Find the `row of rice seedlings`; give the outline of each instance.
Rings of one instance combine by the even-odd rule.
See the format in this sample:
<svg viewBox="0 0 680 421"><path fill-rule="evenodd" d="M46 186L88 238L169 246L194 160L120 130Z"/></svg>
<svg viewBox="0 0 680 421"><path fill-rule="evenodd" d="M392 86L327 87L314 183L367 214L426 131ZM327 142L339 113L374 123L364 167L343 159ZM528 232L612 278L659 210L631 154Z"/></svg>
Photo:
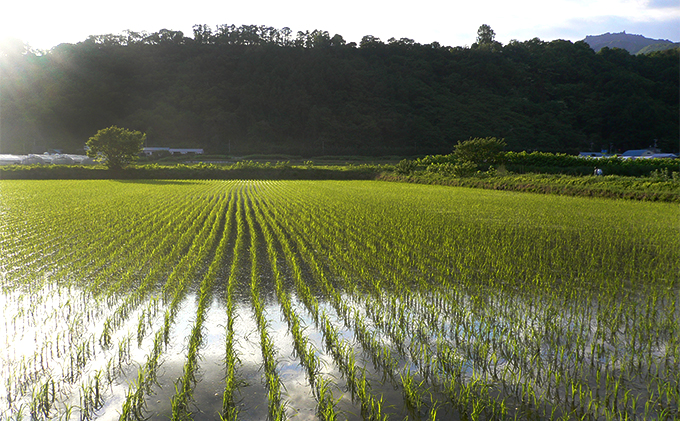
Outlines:
<svg viewBox="0 0 680 421"><path fill-rule="evenodd" d="M234 301L236 288L238 281L238 276L239 260L245 246L245 228L244 207L237 204L235 221L236 225L236 237L232 252L232 256L226 288L226 302L227 320L225 344L225 368L226 372L225 381L225 387L222 399L222 411L219 419L232 421L237 419L238 415L238 409L235 398L235 394L240 385L237 375L237 365L241 363L235 348L235 338L234 323L236 318ZM237 194L233 200L244 201L242 194Z"/></svg>
<svg viewBox="0 0 680 421"><path fill-rule="evenodd" d="M180 303L195 274L199 264L205 260L212 248L218 234L216 227L220 227L227 201L225 198L216 198L212 200L218 202L212 206L206 223L202 226L201 230L193 240L192 244L186 255L177 263L163 288L165 301L170 301L165 313L162 327L155 333L152 350L148 355L145 364L139 368L137 380L129 389L122 410L120 420L137 419L145 410L145 395L151 392L157 378L157 371L160 364L160 357L169 340L170 329L173 324L179 308Z"/></svg>
<svg viewBox="0 0 680 421"><path fill-rule="evenodd" d="M284 250L288 261L294 271L294 277L299 291L302 290L303 302L307 301L306 305L312 314L316 324L322 331L326 348L333 358L346 380L353 399L358 398L361 403L362 416L367 419L376 420L381 420L385 418L382 406L382 397L378 398L371 393L371 388L364 371L357 366L353 346L341 337L338 330L324 311L319 314L319 306L318 302L302 279L300 264L287 239L280 227L288 224L281 222L285 219L278 219L272 223L277 233L278 239ZM325 280L324 274L318 266L318 262L309 256L309 251L299 235L295 235L295 231L289 231L297 246L302 250L302 255L312 267L318 280L321 279ZM276 214L278 210L272 207L267 207L267 211Z"/></svg>
<svg viewBox="0 0 680 421"><path fill-rule="evenodd" d="M223 228L214 225L213 229L217 232L221 231L221 237L212 261L202 280L199 291L199 301L194 325L191 332L183 376L175 382L176 394L171 398L172 414L172 420L192 419L192 414L190 406L194 386L197 380L196 373L198 369L199 349L202 343L203 337L202 327L205 320L207 309L212 298L213 287L219 270L223 263L232 227L232 216L234 212L236 199L232 191L227 200L228 206Z"/></svg>
<svg viewBox="0 0 680 421"><path fill-rule="evenodd" d="M282 400L281 393L282 383L277 371L276 351L267 330L268 324L264 310L264 304L260 296L258 260L257 252L259 244L258 237L258 233L255 228L251 209L249 208L244 211L250 239L251 284L250 282L251 297L251 301L260 335L260 342L263 359L263 369L265 377L265 382L268 392L268 401L269 417L273 420L283 420L287 418L285 409L286 403Z"/></svg>
<svg viewBox="0 0 680 421"><path fill-rule="evenodd" d="M293 339L295 352L306 372L307 379L313 389L317 404L316 414L323 420L336 420L338 415L334 399L327 380L320 374L321 363L317 355L317 350L303 333L304 328L301 319L293 310L290 295L284 287L282 274L278 268L277 258L278 254L275 248L276 240L268 223L264 218L261 207L258 202L254 209L265 239L270 263L274 277L276 294Z"/></svg>
<svg viewBox="0 0 680 421"><path fill-rule="evenodd" d="M96 418L97 411L103 407L104 403L105 384L104 371L100 369L85 383L81 384L79 392L79 400L78 413L80 420L91 420Z"/></svg>

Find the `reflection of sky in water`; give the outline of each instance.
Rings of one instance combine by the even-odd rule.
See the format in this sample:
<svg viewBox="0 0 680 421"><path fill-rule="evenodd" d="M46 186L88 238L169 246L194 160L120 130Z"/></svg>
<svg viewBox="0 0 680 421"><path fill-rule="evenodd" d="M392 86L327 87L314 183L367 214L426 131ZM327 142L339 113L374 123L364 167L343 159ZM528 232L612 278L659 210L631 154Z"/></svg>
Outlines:
<svg viewBox="0 0 680 421"><path fill-rule="evenodd" d="M112 348L104 351L98 344L104 321L116 308L99 305L76 290L61 291L57 288L46 288L34 295L13 293L4 297L2 308L4 324L0 324L3 378L17 368L17 360L36 358L42 345L50 347L59 334L62 341L71 328L75 332L74 343L94 335L96 351L83 370L82 377L70 389L65 388L59 399L72 405L79 405L78 387L109 361L116 358L118 345L128 337L130 357L116 380L106 392L104 407L98 411L98 419L106 421L118 419L121 407L130 388L137 379L138 368L146 363L156 333L162 328L165 308L160 308L151 320L141 344L136 343L139 318L148 311L148 303L144 303L129 314L124 324L112 334ZM237 366L237 374L244 383L236 394L241 419L252 420L264 419L267 415L267 391L264 385L259 334L249 300L245 297L235 306L235 348L241 364ZM209 307L203 327L203 343L200 349L199 370L194 395L196 413L212 417L221 412L225 375L224 363L227 316L224 300L218 294ZM293 339L279 305L271 301L266 307L267 331L275 348L279 375L283 385L283 398L286 402L288 415L303 420L316 418L316 402L304 369L295 355ZM193 292L183 299L170 332L170 341L162 354L157 376L158 384L147 398L147 415L152 419L167 419L171 413L170 401L175 392L174 384L183 374L189 337L196 318L197 296ZM353 404L344 379L330 354L326 352L322 334L315 326L305 307L296 296L291 295L292 308L301 320L304 334L316 351L321 364L320 373L329 382L338 410L350 419L360 419L358 404ZM320 301L319 310L337 329L341 340L355 348L358 367L365 368L375 396L385 395L385 401L401 403L401 392L388 382L384 384L382 373L373 366L370 355L362 351L351 330L347 329L330 304ZM358 302L352 303L378 341L389 347L391 342L385 335L374 331L375 327ZM57 379L69 354L61 355L61 364L52 363L50 374ZM7 408L5 382L0 385L0 403ZM16 331L11 318L20 314ZM399 366L404 367L405 361L400 361ZM59 322L68 319L68 323Z"/></svg>
<svg viewBox="0 0 680 421"><path fill-rule="evenodd" d="M47 282L45 287L36 291L7 291L0 296L0 376L4 381L0 383L0 419L8 414L8 392L17 395L17 377L38 373L37 385L42 384L48 376L56 380L58 407L63 411L65 403L74 407L73 416L77 418L80 386L91 380L98 369L105 369L108 363L117 361L119 343L129 342L129 360L123 363L115 381L105 392L105 404L97 413L99 421L117 420L129 389L136 380L139 367L145 365L156 334L162 327L166 308L159 304L158 312L150 312L153 308L148 301L131 311L122 325L112 333L110 349L103 350L99 343L105 320L115 312L118 303L109 308L104 301L97 302L76 289L60 289ZM225 347L227 314L222 294L216 293L203 324L203 343L199 352L199 370L193 395L196 415L215 420L222 407L222 400L225 384ZM237 364L237 377L244 382L235 397L240 411L239 420L259 420L267 418L268 405L263 373L260 337L248 297L244 296L235 306L235 349L241 364ZM282 396L289 417L299 420L316 420L316 401L304 369L295 355L293 339L278 302L270 301L265 308L268 334L275 348L278 373L283 385ZM170 340L161 357L161 364L157 373L158 384L147 398L147 415L154 420L167 420L171 413L170 401L175 392L175 383L183 374L189 337L195 322L197 307L197 294L191 293L182 300L170 333ZM292 309L300 319L305 337L316 351L321 364L320 373L329 383L342 418L361 419L358 403L353 403L344 379L331 355L326 351L322 333L316 327L306 308L295 295L291 295ZM371 354L362 348L355 337L329 303L321 301L318 309L337 329L340 340L354 348L358 368L364 368L374 396L390 404L384 411L393 413L399 418L405 415L400 388L393 385L373 363ZM396 378L409 367L414 374L418 369L407 355L398 355L390 337L377 329L361 298L342 297L354 309L350 316L362 319L368 331L377 342L391 350L397 361ZM87 342L93 350L79 378L71 385L60 381L77 346ZM522 333L512 321L499 316L493 320L494 329L491 334L501 341L506 335ZM473 328L470 337L461 336L462 340L474 341L482 319L470 311L471 304L464 298L457 303L463 307L464 320ZM421 314L415 307L405 307L405 317L412 330ZM150 323L140 345L137 340L137 330L141 316ZM444 331L450 334L452 320L442 312L440 322ZM29 387L13 409L22 404L27 408L32 391ZM541 316L534 314L529 324L530 329ZM406 336L402 345L408 350L411 338ZM465 364L465 375L471 375L471 365ZM662 343L653 355L666 350ZM514 305L521 309L525 304L516 300ZM500 369L505 368L506 362L500 359ZM45 370L38 366L42 357Z"/></svg>
<svg viewBox="0 0 680 421"><path fill-rule="evenodd" d="M0 384L0 416L15 411L23 405L28 405L35 385L40 385L54 379L59 400L72 405L77 403L78 397L69 390L77 390L82 382L87 382L94 372L104 367L113 354L113 350L102 350L98 343L105 319L111 312L103 302L97 302L75 288L58 288L46 277L45 284L38 290L29 291L15 290L0 295L0 346L0 376L3 380ZM63 376L70 371L71 361L77 354L79 347L90 356L85 365L75 370L73 385L64 381ZM36 380L22 392L19 388L19 379L28 377ZM13 410L8 410L10 395L13 401Z"/></svg>
<svg viewBox="0 0 680 421"><path fill-rule="evenodd" d="M34 294L3 296L2 315L5 322L0 326L4 379L20 359L35 358L43 343L50 344L58 334L63 339L72 327L76 327L74 341L94 336L95 352L85 366L80 380L69 388L64 387L59 400L74 407L79 404L78 388L111 360L117 360L119 344L128 341L129 359L123 363L115 381L106 391L104 405L97 413L97 419L105 421L118 419L126 396L137 380L138 368L145 365L156 334L162 327L166 308L161 307L149 318L148 302L131 311L123 325L114 331L111 338L112 346L106 351L100 347L99 340L106 318L115 312L116 306L109 308L103 303L98 305L78 291L46 288ZM245 383L236 393L241 419L265 419L267 415L267 392L264 385L259 334L253 315L253 309L247 301L236 304L235 337L235 348L241 362L237 369L238 375ZM225 372L224 364L227 315L223 299L213 299L203 326L204 337L200 352L198 380L194 392L197 414L213 417L221 411ZM304 369L295 355L293 339L279 305L274 302L266 307L267 329L275 348L279 374L283 387L283 396L289 416L299 420L316 419L316 401ZM170 332L170 339L162 354L157 374L158 383L146 400L146 415L153 419L167 419L171 413L170 401L175 392L174 384L183 374L189 336L194 325L198 298L192 293L183 299ZM351 419L358 414L358 409L347 392L345 382L330 355L326 354L322 334L315 326L304 306L296 297L292 296L293 309L304 327L303 331L316 351L321 363L321 375L329 381L338 409ZM322 303L321 307L329 319L337 326L342 339L351 342L354 336L337 317L330 306ZM144 317L148 324L141 344L137 340L137 331L140 317ZM60 365L53 362L50 374L55 378L61 377ZM20 314L18 329L15 333L9 315ZM7 395L4 382L1 386L3 399ZM1 403L7 409L7 400ZM67 318L70 323L60 323ZM62 355L62 363L68 355ZM72 414L78 415L77 407Z"/></svg>

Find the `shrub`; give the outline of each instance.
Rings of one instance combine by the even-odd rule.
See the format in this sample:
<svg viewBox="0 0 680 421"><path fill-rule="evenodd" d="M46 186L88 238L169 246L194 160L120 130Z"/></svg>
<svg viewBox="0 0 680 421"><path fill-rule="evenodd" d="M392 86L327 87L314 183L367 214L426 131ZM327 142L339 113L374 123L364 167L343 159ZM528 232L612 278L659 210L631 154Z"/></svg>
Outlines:
<svg viewBox="0 0 680 421"><path fill-rule="evenodd" d="M498 164L503 163L503 150L507 143L502 139L498 139L494 137L488 137L486 138L475 138L463 142L459 142L454 148L453 154L458 161L466 161L471 162L478 166Z"/></svg>
<svg viewBox="0 0 680 421"><path fill-rule="evenodd" d="M447 162L443 163L434 163L429 165L426 169L427 172L440 174L445 176L466 177L470 176L476 172L477 167L474 163L467 161L462 161L464 162L454 163Z"/></svg>
<svg viewBox="0 0 680 421"><path fill-rule="evenodd" d="M404 159L399 162L399 163L395 165L395 171L399 174L406 175L410 174L415 170L417 165L416 162L409 160Z"/></svg>

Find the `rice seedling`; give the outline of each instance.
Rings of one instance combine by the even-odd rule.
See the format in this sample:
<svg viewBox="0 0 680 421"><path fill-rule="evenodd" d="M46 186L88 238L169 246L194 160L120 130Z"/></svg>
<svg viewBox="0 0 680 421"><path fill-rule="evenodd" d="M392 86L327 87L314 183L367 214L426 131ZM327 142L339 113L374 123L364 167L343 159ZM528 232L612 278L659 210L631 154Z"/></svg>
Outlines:
<svg viewBox="0 0 680 421"><path fill-rule="evenodd" d="M286 405L281 396L281 389L282 383L277 373L276 351L270 337L267 332L267 327L268 323L264 309L264 305L261 299L260 292L260 279L258 265L258 257L257 253L259 241L257 232L255 228L251 209L246 209L245 216L250 238L251 284L250 283L251 300L256 320L260 334L260 339L263 361L263 366L266 386L268 391L269 417L273 420L282 420L287 419L285 409Z"/></svg>
<svg viewBox="0 0 680 421"><path fill-rule="evenodd" d="M192 419L189 404L192 398L192 389L197 380L196 375L198 368L199 349L202 343L203 334L202 327L205 317L206 310L212 297L213 286L219 269L222 265L232 227L230 218L235 208L234 204L236 200L234 196L228 196L227 201L229 205L226 211L225 225L221 232L221 238L218 244L211 263L203 278L200 288L199 296L200 296L195 322L190 335L187 356L184 368L184 375L174 383L176 392L171 401L172 409L172 420ZM211 237L216 236L219 231L218 226L214 225ZM220 209L220 213L224 211L224 206Z"/></svg>

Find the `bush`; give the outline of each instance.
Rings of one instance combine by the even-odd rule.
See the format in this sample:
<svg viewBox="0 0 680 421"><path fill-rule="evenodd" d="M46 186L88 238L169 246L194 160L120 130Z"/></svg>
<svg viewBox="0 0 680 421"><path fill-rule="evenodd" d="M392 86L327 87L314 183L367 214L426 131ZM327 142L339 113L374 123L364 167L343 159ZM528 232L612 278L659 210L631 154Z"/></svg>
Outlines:
<svg viewBox="0 0 680 421"><path fill-rule="evenodd" d="M605 175L616 175L640 177L649 175L654 170L660 170L677 171L679 163L676 159L663 158L659 159L623 159L616 157L602 158L598 159L562 154L556 154L541 152L506 152L504 156L507 170L517 173L543 173L577 175L592 175L595 167L602 169Z"/></svg>
<svg viewBox="0 0 680 421"><path fill-rule="evenodd" d="M429 155L424 157L417 160L417 164L427 166L434 164L455 163L456 159L453 154L448 154L446 155Z"/></svg>
<svg viewBox="0 0 680 421"><path fill-rule="evenodd" d="M417 166L416 162L409 160L404 159L399 162L399 163L395 165L395 172L399 174L406 175L410 174L415 170Z"/></svg>
<svg viewBox="0 0 680 421"><path fill-rule="evenodd" d="M466 177L470 176L476 172L477 167L474 163L467 161L463 161L455 164L450 162L440 163L434 163L429 165L426 169L427 172L440 174L446 176L462 177Z"/></svg>
<svg viewBox="0 0 680 421"><path fill-rule="evenodd" d="M503 150L506 146L506 142L502 139L498 139L494 137L489 137L485 138L475 138L463 142L459 142L454 148L453 154L458 161L466 161L471 162L478 166L499 164L503 163Z"/></svg>
<svg viewBox="0 0 680 421"><path fill-rule="evenodd" d="M667 167L662 169L656 169L650 173L649 177L655 181L667 181L680 182L680 172L674 171L670 171Z"/></svg>

